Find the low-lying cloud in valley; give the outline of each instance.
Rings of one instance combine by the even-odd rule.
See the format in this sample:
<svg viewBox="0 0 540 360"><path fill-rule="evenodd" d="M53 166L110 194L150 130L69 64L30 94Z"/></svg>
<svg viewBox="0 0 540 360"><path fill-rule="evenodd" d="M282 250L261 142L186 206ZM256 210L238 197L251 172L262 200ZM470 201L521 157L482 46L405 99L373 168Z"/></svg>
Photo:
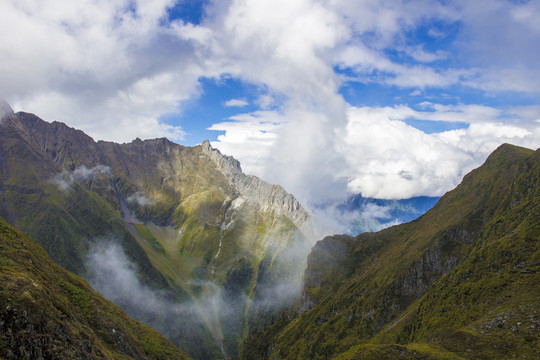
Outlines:
<svg viewBox="0 0 540 360"><path fill-rule="evenodd" d="M126 198L127 203L134 203L139 205L140 206L144 206L151 205L155 204L155 200L147 197L146 195L141 192L135 192Z"/></svg>
<svg viewBox="0 0 540 360"><path fill-rule="evenodd" d="M82 165L71 172L65 171L56 175L49 181L63 191L68 191L74 183L79 182L85 182L91 180L95 177L103 174L108 176L112 175L111 169L107 166L103 165L98 165L92 168L88 168L84 165Z"/></svg>
<svg viewBox="0 0 540 360"><path fill-rule="evenodd" d="M218 342L220 337L220 330L215 321L215 313L225 317L230 315L230 307L224 302L217 287L209 283L201 284L208 288L213 286L214 291L197 301L188 298L181 302L177 301L173 295L163 289L159 290L142 281L143 276L137 266L127 256L124 249L115 238L111 238L97 239L88 252L85 263L87 280L91 286L105 297L121 307L131 316L138 320L151 326L172 340L190 341L189 339L200 342L202 338L201 328L206 327Z"/></svg>
<svg viewBox="0 0 540 360"><path fill-rule="evenodd" d="M106 240L102 239L97 241L88 252L87 259L85 264L88 272L87 277L92 287L98 291L106 298L118 304L123 304L125 308L151 314L156 314L166 312L170 312L171 315L177 315L187 310L175 304L167 301L157 291L142 283L139 279L138 270L135 265L128 259L123 248L112 239Z"/></svg>
<svg viewBox="0 0 540 360"><path fill-rule="evenodd" d="M206 328L214 339L218 347L224 346L222 329L230 324L243 324L248 301L252 310L264 311L273 310L289 304L295 299L301 289L300 278L296 279L283 278L270 280L257 285L257 295L252 299L242 292L236 292L235 288L224 288L209 280L184 281L184 285L192 289L199 289L197 295L193 294L179 301L168 291L157 289L142 281L144 277L137 266L126 254L125 250L114 237L97 239L87 253L85 264L86 270L85 277L91 286L105 297L120 306L131 316L153 327L171 339L182 339L191 338L201 341L201 328ZM283 256L305 256L306 249L292 250Z"/></svg>

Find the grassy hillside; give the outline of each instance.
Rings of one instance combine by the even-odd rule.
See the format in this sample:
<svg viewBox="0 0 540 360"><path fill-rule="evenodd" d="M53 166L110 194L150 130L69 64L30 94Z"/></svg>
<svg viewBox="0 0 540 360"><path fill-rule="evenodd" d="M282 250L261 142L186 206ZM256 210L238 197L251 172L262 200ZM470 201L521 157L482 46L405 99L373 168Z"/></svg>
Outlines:
<svg viewBox="0 0 540 360"><path fill-rule="evenodd" d="M41 247L0 218L0 310L0 358L9 359L56 359L60 358L79 359L188 359L190 358L154 330L131 319L120 308L103 298L89 287L84 280L53 263Z"/></svg>
<svg viewBox="0 0 540 360"><path fill-rule="evenodd" d="M476 359L539 358L540 256L540 191L537 185L540 175L540 152L504 145L491 155L483 166L467 175L456 189L443 196L433 209L417 220L372 234L362 234L355 238L346 236L328 237L316 245L309 257L302 297L295 309L264 330L255 334L244 344L240 359L392 359L397 357L408 359Z"/></svg>

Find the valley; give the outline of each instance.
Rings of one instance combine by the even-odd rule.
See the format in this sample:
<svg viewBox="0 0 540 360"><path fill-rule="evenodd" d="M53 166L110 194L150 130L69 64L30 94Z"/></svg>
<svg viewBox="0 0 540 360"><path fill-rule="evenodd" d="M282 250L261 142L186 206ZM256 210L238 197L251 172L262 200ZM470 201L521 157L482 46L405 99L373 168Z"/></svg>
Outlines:
<svg viewBox="0 0 540 360"><path fill-rule="evenodd" d="M300 286L306 256L316 237L311 217L291 195L278 186L268 184L255 177L244 175L237 160L222 155L207 142L190 149L161 139L120 144L95 142L83 133L59 123L47 123L31 114L19 113L11 116L1 125L2 191L1 214L40 243L57 263L86 278L95 289L110 296L132 316L158 329L179 346L199 358L235 357L244 334L259 326L293 300ZM146 300L133 295L131 291L147 293L150 299L164 298L170 309L151 309ZM113 263L121 264L125 257L125 266L103 268L103 262L89 260L103 255L103 247ZM136 283L132 289L124 286L124 280L109 272L127 274ZM115 289L126 288L125 294L117 294Z"/></svg>
<svg viewBox="0 0 540 360"><path fill-rule="evenodd" d="M189 356L195 359L395 359L463 359L536 358L539 344L540 196L540 152L505 144L495 151L481 167L466 175L460 185L440 198L419 198L398 202L351 197L341 210L384 208L379 217L359 219L355 227L380 226L392 210L395 217L420 212L420 218L375 232L329 236L293 196L280 187L243 173L238 161L215 150L208 141L193 147L183 147L164 138L120 144L94 140L84 133L58 122L48 123L31 114L7 112L0 125L0 213L3 235L2 273L10 287L1 292L4 303L3 326L7 326L20 276L29 287L35 277L54 284L46 295L32 295L20 303L37 314L33 304L50 301L74 305L59 312L82 311L83 315L67 315L93 330L83 330L95 358L122 358L122 350L130 359L157 353L148 346L170 349L171 345L159 336L149 344L128 336L130 349L116 347L94 327L92 317L99 311L85 300L97 296L77 275L85 279L92 288L127 312L120 317L123 326L132 326L128 315L160 332L183 352L165 350L178 358ZM30 246L50 271L75 280L50 279L37 271L15 267L20 247ZM27 352L80 353L69 348L24 345ZM0 342L0 357L16 356L4 344ZM49 300L63 291L68 300ZM111 303L98 313L116 312ZM20 330L18 339L37 335ZM40 245L23 236L21 230ZM38 305L49 313L48 305Z"/></svg>

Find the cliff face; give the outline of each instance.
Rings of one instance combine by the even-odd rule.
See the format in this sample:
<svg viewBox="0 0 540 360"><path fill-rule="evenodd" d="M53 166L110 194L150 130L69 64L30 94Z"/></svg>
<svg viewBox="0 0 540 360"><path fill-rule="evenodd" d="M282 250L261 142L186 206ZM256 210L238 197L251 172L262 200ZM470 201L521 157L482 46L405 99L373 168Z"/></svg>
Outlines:
<svg viewBox="0 0 540 360"><path fill-rule="evenodd" d="M491 155L483 166L467 175L456 189L443 196L433 209L415 221L370 234L362 234L354 238L347 236L328 237L316 244L309 256L302 295L294 309L268 329L252 336L244 348L240 358L299 359L348 359L435 358L499 359L513 357L538 358L539 333L538 320L540 285L540 191L537 185L540 178L540 152L504 145Z"/></svg>
<svg viewBox="0 0 540 360"><path fill-rule="evenodd" d="M128 298L119 300L129 313L157 327L195 357L208 359L235 356L243 334L265 323L282 307L294 300L299 290L307 253L315 240L311 217L292 196L279 187L242 173L239 163L211 148L208 142L196 147L184 147L164 139L140 140L125 144L95 141L82 132L60 123L48 123L31 114L10 112L0 124L0 215L26 232L42 245L55 262L87 278L104 293L107 285L92 277L100 270L89 267L89 258L96 250L96 245L106 240L119 245L136 268L139 280L150 288L189 306L175 324L170 324L170 318L159 318L143 311ZM209 298L216 304L207 310Z"/></svg>
<svg viewBox="0 0 540 360"><path fill-rule="evenodd" d="M291 220L303 233L307 238L314 242L322 234L315 227L311 216L292 195L288 193L279 185L272 185L255 176L247 175L242 172L240 164L237 160L230 156L222 155L217 149L213 149L208 141L202 142L202 151L214 161L217 167L225 177L229 179L240 195L246 198L250 201L258 205L260 211L265 212L275 212L276 214L285 216Z"/></svg>

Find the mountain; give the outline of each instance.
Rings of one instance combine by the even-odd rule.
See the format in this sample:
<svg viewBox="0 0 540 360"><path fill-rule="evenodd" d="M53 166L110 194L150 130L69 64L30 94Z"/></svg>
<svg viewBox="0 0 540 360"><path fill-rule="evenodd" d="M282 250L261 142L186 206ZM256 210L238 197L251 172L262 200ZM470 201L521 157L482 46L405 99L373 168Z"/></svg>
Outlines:
<svg viewBox="0 0 540 360"><path fill-rule="evenodd" d="M85 281L55 264L40 246L0 218L0 310L0 358L7 359L189 359L189 357L154 330L129 318L126 313L91 289Z"/></svg>
<svg viewBox="0 0 540 360"><path fill-rule="evenodd" d="M252 334L245 342L239 359L479 359L540 358L540 186L540 150L534 151L505 144L498 148L481 167L468 174L457 188L444 195L431 210L416 220L374 233L365 233L355 237L344 235L327 237L315 245L308 259L302 294L296 305L275 319L273 324Z"/></svg>
<svg viewBox="0 0 540 360"><path fill-rule="evenodd" d="M183 147L164 138L120 144L94 140L82 132L57 122L47 123L31 113L15 113L4 109L0 129L0 215L37 241L56 263L88 280L93 287L120 306L131 316L159 330L181 348L197 359L235 358L243 337L253 329L261 327L297 297L308 253L317 236L311 217L293 197L280 187L242 173L240 165L235 159L222 155L207 142L195 147Z"/></svg>

